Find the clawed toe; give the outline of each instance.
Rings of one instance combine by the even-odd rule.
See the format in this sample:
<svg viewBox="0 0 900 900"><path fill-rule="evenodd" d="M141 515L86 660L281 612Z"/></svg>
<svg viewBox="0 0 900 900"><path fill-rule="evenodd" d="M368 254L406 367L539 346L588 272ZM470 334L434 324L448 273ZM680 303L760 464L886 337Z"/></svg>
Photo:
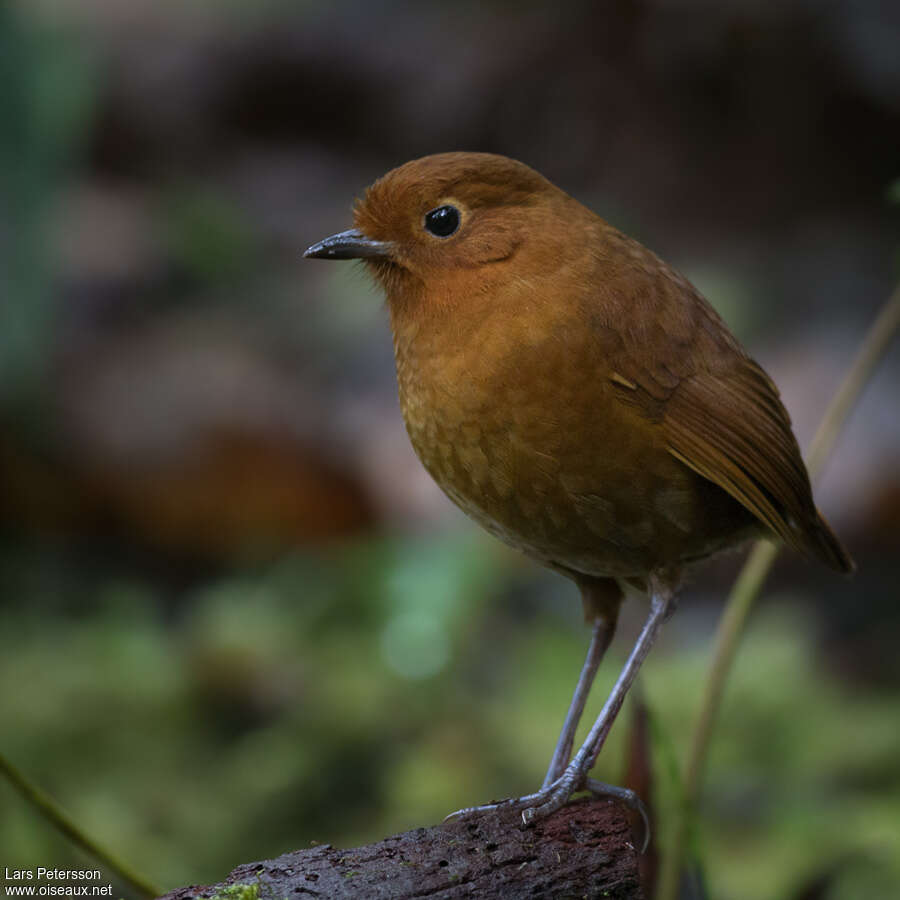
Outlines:
<svg viewBox="0 0 900 900"><path fill-rule="evenodd" d="M487 804L460 809L445 817L444 822L454 821L487 812L520 811L523 825L530 825L548 816L564 806L579 786L564 774L550 785L535 793L521 797L505 799ZM588 778L583 778L583 788L596 796L614 799L640 815L643 825L643 837L640 853L646 852L651 833L648 814L645 805L634 791Z"/></svg>
<svg viewBox="0 0 900 900"><path fill-rule="evenodd" d="M503 803L511 801L498 801L493 803L470 807L463 808L450 813L443 820L444 823L460 820L475 814L493 811L499 808Z"/></svg>
<svg viewBox="0 0 900 900"><path fill-rule="evenodd" d="M451 813L445 817L444 822L457 820L482 813L500 811L512 811L518 809L523 809L523 816L528 806L541 799L545 791L517 798L510 798L492 802L488 804L464 808Z"/></svg>
<svg viewBox="0 0 900 900"><path fill-rule="evenodd" d="M550 814L565 805L574 790L565 774L553 783L537 792L517 798L511 798L473 807L464 808L448 815L444 820L445 822L464 818L481 813L500 811L520 811L523 824L528 825Z"/></svg>

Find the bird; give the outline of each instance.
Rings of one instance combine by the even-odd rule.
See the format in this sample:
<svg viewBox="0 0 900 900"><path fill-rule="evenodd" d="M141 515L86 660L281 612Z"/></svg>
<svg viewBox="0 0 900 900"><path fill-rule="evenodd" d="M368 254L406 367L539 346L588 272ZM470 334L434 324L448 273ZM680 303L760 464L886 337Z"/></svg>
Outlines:
<svg viewBox="0 0 900 900"><path fill-rule="evenodd" d="M619 799L645 815L640 798L627 789L597 781L589 775L624 700L690 569L715 555L759 537L773 538L843 574L856 566L814 503L810 481L790 420L774 382L744 349L711 305L684 276L527 165L502 155L451 151L406 162L379 178L355 201L352 227L311 245L304 257L335 260L360 259L385 293L391 325L400 405L409 438L423 466L451 500L488 532L576 584L591 635L588 651L542 786L529 795L458 810L457 817L508 806L519 811L526 824L555 812L578 790ZM575 735L596 672L616 630L620 608L629 587L649 596L649 613L606 702L580 748L572 755Z"/></svg>

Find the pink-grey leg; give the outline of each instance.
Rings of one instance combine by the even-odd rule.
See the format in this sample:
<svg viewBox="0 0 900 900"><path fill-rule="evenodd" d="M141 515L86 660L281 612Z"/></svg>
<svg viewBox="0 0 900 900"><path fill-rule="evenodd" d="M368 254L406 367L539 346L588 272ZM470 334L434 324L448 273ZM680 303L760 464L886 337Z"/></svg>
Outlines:
<svg viewBox="0 0 900 900"><path fill-rule="evenodd" d="M646 812L634 792L589 779L587 774L593 766L631 685L657 637L661 626L675 608L674 593L669 586L651 579L650 612L639 636L605 704L583 744L561 775L534 794L477 807L466 808L451 814L448 818L460 817L483 811L514 808L522 810L522 819L526 824L549 815L564 805L575 791L584 789L620 800L638 811L646 823ZM586 661L551 767L559 755L565 755L567 734L570 718L574 716L576 724L584 703L579 693L583 681L590 676L584 674L593 663L596 630ZM579 701L582 707L575 714Z"/></svg>

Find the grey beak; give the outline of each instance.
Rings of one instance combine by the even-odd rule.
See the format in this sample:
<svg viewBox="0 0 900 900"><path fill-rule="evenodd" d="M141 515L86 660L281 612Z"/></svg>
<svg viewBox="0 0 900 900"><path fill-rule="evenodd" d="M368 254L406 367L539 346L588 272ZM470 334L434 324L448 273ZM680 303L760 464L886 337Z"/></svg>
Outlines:
<svg viewBox="0 0 900 900"><path fill-rule="evenodd" d="M372 240L358 230L352 229L328 237L310 246L302 255L306 258L342 259L369 258L390 258L391 242Z"/></svg>

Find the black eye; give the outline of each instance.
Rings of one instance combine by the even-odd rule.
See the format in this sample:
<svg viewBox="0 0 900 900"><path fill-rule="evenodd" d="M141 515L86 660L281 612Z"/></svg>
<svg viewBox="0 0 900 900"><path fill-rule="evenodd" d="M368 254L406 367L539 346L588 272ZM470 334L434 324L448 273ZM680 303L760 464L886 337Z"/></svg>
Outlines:
<svg viewBox="0 0 900 900"><path fill-rule="evenodd" d="M425 215L425 228L432 234L438 237L445 238L450 236L458 229L460 222L460 213L454 206L444 205L432 210Z"/></svg>

